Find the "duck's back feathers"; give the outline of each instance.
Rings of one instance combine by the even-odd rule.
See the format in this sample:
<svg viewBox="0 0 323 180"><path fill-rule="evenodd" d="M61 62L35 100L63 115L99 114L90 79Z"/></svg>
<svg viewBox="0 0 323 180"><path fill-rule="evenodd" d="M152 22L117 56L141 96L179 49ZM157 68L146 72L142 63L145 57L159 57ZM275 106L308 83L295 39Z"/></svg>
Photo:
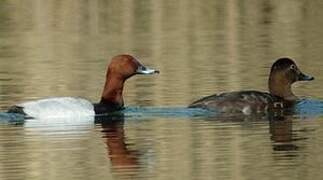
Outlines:
<svg viewBox="0 0 323 180"><path fill-rule="evenodd" d="M231 113L240 113L247 114L260 112L264 112L273 107L275 102L280 102L280 99L269 94L270 93L255 91L239 91L235 92L223 93L221 94L208 96L194 102L188 107L193 108L201 108L213 110L220 112Z"/></svg>

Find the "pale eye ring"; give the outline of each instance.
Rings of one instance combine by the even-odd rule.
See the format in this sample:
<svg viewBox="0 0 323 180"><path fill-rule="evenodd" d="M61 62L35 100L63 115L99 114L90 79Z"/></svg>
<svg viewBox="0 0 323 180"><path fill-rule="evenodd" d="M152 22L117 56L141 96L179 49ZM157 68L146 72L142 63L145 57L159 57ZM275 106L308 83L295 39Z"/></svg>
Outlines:
<svg viewBox="0 0 323 180"><path fill-rule="evenodd" d="M295 68L296 70L296 67L293 63L290 67L290 69L294 70Z"/></svg>

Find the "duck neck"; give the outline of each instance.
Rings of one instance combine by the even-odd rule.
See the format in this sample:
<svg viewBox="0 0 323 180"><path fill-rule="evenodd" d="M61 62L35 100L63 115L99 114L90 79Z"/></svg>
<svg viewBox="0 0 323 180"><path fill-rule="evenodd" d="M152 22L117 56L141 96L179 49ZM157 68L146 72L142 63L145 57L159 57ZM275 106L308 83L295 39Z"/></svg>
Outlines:
<svg viewBox="0 0 323 180"><path fill-rule="evenodd" d="M123 77L119 75L112 74L108 71L107 73L106 80L100 103L101 104L112 105L116 106L123 107L124 103L123 98L123 89L124 83L125 81Z"/></svg>
<svg viewBox="0 0 323 180"><path fill-rule="evenodd" d="M271 95L277 96L282 98L285 100L290 101L294 101L298 99L294 94L292 91L291 83L287 80L283 78L280 78L283 76L275 75L270 75L269 81L268 86L269 84L269 90Z"/></svg>

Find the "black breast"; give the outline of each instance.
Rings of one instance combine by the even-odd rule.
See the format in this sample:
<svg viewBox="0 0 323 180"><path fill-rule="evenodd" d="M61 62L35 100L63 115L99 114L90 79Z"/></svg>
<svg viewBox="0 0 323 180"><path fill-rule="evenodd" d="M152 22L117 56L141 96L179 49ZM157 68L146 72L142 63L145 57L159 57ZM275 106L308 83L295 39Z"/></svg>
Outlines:
<svg viewBox="0 0 323 180"><path fill-rule="evenodd" d="M26 115L23 109L23 107L19 106L12 106L12 108L11 106L7 112L8 113L14 113Z"/></svg>
<svg viewBox="0 0 323 180"><path fill-rule="evenodd" d="M123 110L124 108L125 107L118 105L120 104L108 103L96 103L98 104L93 104L94 106L94 110L96 115L99 114L104 114L113 112Z"/></svg>

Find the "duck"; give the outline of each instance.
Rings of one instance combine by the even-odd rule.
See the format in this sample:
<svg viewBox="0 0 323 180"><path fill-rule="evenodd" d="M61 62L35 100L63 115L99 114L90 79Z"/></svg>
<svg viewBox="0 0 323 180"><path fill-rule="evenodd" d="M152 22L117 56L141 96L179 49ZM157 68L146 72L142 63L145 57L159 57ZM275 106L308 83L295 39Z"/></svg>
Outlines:
<svg viewBox="0 0 323 180"><path fill-rule="evenodd" d="M294 82L301 81L313 81L315 77L304 74L301 71L293 60L287 57L283 57L275 61L271 67L269 76L268 83L269 92L264 92L253 90L226 92L220 94L216 94L205 97L191 103L188 107L191 108L200 108L215 111L221 114L223 113L228 114L241 114L248 115L258 113L266 113L271 111L287 109L293 107L299 99L292 91L292 86Z"/></svg>
<svg viewBox="0 0 323 180"><path fill-rule="evenodd" d="M84 98L76 97L56 97L41 99L33 101L24 102L13 106L6 112L10 113L14 113L23 114L25 117L30 118L67 117L84 116L92 116L120 111L124 109L124 103L123 94L124 84L126 80L135 75L139 74L143 75L158 74L159 70L152 69L145 66L139 62L136 58L131 55L126 54L122 54L113 57L107 67L106 79L105 82L100 101L97 103L93 103L88 100Z"/></svg>

